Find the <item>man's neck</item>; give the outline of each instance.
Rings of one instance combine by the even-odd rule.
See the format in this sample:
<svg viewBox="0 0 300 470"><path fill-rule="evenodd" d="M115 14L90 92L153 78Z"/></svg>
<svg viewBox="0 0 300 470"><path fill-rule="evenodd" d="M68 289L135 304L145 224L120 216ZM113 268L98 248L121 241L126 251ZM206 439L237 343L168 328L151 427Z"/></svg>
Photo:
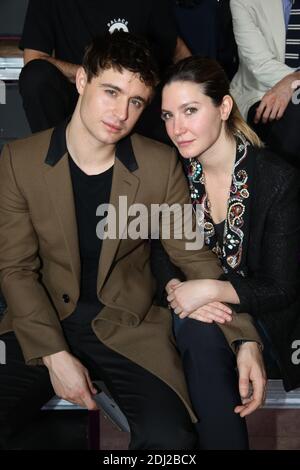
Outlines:
<svg viewBox="0 0 300 470"><path fill-rule="evenodd" d="M78 167L84 172L89 175L94 175L102 173L113 165L115 158L116 145L114 144L109 145L98 142L85 128L77 115L76 110L66 130L66 139L68 152Z"/></svg>

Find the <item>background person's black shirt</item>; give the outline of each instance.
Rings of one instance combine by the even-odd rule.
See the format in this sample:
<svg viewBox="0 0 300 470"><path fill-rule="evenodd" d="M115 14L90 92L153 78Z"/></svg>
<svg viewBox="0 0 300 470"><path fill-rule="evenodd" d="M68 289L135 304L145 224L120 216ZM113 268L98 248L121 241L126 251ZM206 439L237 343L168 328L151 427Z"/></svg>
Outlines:
<svg viewBox="0 0 300 470"><path fill-rule="evenodd" d="M146 1L138 0L111 0L107 2L100 0L30 0L25 21L20 47L44 52L50 55L54 52L57 59L76 64L81 64L86 46L90 44L93 38L106 33L115 29L120 29L147 37L157 54L160 63L166 65L171 62L176 43L177 35L176 25L169 0L150 0Z"/></svg>

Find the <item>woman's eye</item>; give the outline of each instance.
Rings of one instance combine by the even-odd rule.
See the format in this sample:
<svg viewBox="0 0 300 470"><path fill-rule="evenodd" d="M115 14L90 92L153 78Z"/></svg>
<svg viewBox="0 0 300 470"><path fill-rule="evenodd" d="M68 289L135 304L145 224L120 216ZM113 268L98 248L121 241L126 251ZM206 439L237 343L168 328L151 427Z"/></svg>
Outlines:
<svg viewBox="0 0 300 470"><path fill-rule="evenodd" d="M139 109L143 106L142 105L141 101L137 100L132 100L132 104L138 109Z"/></svg>
<svg viewBox="0 0 300 470"><path fill-rule="evenodd" d="M185 109L185 113L186 115L190 115L195 113L199 110L197 108L193 107L189 107Z"/></svg>
<svg viewBox="0 0 300 470"><path fill-rule="evenodd" d="M171 113L165 112L164 111L161 115L161 119L165 121L168 121L166 120L170 119L171 115Z"/></svg>

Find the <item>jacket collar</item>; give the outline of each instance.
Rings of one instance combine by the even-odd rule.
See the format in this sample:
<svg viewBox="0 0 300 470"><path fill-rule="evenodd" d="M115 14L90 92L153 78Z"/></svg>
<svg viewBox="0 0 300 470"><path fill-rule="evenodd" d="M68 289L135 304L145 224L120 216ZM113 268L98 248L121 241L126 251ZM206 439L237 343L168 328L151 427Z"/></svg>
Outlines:
<svg viewBox="0 0 300 470"><path fill-rule="evenodd" d="M61 159L67 152L66 134L66 130L68 123L69 125L70 118L67 119L61 123L61 124L54 128L51 138L47 154L45 161L46 164L54 167ZM133 150L130 136L128 136L119 141L116 145L116 156L130 172L134 172L138 169L138 165Z"/></svg>

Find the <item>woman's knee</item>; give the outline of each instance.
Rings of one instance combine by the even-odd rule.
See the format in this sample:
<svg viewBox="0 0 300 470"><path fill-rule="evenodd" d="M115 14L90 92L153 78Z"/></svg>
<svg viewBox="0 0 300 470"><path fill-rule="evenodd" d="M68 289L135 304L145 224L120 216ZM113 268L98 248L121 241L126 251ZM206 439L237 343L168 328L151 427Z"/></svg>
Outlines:
<svg viewBox="0 0 300 470"><path fill-rule="evenodd" d="M176 338L177 344L181 351L188 349L196 348L198 350L206 351L224 348L228 348L228 344L224 335L219 327L216 323L207 323L192 319L186 319L178 330Z"/></svg>

